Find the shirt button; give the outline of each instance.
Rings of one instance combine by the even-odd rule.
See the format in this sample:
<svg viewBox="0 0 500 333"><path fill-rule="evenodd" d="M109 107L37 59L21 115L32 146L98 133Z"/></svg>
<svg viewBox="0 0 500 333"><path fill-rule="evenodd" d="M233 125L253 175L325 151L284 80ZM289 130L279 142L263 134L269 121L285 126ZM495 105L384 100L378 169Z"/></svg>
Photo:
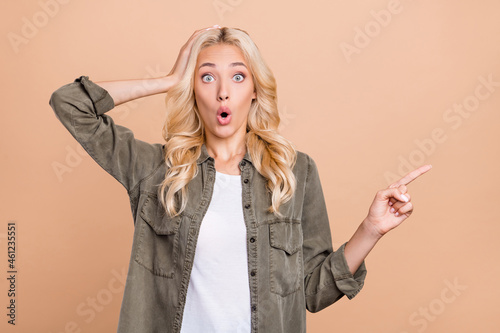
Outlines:
<svg viewBox="0 0 500 333"><path fill-rule="evenodd" d="M255 238L253 237L251 237L249 241L252 243L256 242L255 241Z"/></svg>
<svg viewBox="0 0 500 333"><path fill-rule="evenodd" d="M241 164L243 166L247 165L246 164L246 161L242 161Z"/></svg>
<svg viewBox="0 0 500 333"><path fill-rule="evenodd" d="M202 200L201 203L202 206L205 206L206 202L205 200Z"/></svg>
<svg viewBox="0 0 500 333"><path fill-rule="evenodd" d="M248 179L244 179L244 183L248 183L250 181Z"/></svg>
<svg viewBox="0 0 500 333"><path fill-rule="evenodd" d="M256 311L257 310L257 306L256 305L252 305L251 309L253 310L251 311Z"/></svg>
<svg viewBox="0 0 500 333"><path fill-rule="evenodd" d="M246 204L244 207L247 209L250 208L250 204Z"/></svg>
<svg viewBox="0 0 500 333"><path fill-rule="evenodd" d="M256 275L256 271L254 270L252 270L250 274L252 277Z"/></svg>

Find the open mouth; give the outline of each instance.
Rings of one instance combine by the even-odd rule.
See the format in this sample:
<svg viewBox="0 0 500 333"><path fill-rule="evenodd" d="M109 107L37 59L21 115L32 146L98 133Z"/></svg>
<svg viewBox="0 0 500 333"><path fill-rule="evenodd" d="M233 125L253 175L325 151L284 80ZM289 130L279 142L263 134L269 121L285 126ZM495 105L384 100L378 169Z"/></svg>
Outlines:
<svg viewBox="0 0 500 333"><path fill-rule="evenodd" d="M231 119L231 110L226 106L221 106L217 111L217 118L220 125L226 125L230 123Z"/></svg>

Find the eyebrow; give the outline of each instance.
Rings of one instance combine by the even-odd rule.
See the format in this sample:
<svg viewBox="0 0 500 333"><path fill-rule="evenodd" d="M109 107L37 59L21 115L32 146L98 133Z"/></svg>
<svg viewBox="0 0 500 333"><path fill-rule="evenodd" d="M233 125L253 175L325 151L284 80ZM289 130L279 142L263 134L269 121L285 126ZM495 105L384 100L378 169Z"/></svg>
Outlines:
<svg viewBox="0 0 500 333"><path fill-rule="evenodd" d="M242 62L234 62L230 64L229 67L244 66L246 68L247 66ZM206 62L206 63L201 64L199 68L200 70L200 68L205 66L210 67L215 67L217 66L213 63Z"/></svg>

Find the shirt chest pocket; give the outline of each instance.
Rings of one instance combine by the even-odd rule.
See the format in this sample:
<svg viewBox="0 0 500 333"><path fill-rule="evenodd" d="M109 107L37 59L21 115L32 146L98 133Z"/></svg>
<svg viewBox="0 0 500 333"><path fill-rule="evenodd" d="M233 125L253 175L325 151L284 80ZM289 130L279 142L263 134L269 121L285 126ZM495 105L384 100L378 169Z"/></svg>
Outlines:
<svg viewBox="0 0 500 333"><path fill-rule="evenodd" d="M283 222L269 224L270 246L269 252L270 260L270 287L272 292L282 296L286 296L300 289L302 284L303 258L302 250L303 240L301 223Z"/></svg>
<svg viewBox="0 0 500 333"><path fill-rule="evenodd" d="M179 228L183 218L182 214L175 217L168 216L156 196L149 196L142 207L140 213L140 220L138 243L135 256L135 261L156 275L168 278L173 278L179 255Z"/></svg>

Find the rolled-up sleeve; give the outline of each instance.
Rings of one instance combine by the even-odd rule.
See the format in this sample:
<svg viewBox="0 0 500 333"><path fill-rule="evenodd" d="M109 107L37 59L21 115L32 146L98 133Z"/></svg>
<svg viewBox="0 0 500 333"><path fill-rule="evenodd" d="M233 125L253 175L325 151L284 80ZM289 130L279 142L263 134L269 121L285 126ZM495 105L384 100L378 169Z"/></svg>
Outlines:
<svg viewBox="0 0 500 333"><path fill-rule="evenodd" d="M116 179L130 192L144 178L152 172L162 158L163 144L152 144L136 139L132 131L124 126L116 125L111 117L105 114L115 107L113 99L105 89L91 81L87 76L81 76L72 82L61 87L52 93L49 103L54 111L56 116L71 134L82 146L87 152L102 168Z"/></svg>
<svg viewBox="0 0 500 333"><path fill-rule="evenodd" d="M353 275L350 271L344 253L345 243L337 250L333 252L331 233L325 201L319 177L318 169L313 159L308 156L309 164L305 189L304 204L302 216L303 242L304 266L304 279L306 303L307 310L311 312L317 312L334 303L345 295L350 299L357 295L363 286L367 271L364 261Z"/></svg>

